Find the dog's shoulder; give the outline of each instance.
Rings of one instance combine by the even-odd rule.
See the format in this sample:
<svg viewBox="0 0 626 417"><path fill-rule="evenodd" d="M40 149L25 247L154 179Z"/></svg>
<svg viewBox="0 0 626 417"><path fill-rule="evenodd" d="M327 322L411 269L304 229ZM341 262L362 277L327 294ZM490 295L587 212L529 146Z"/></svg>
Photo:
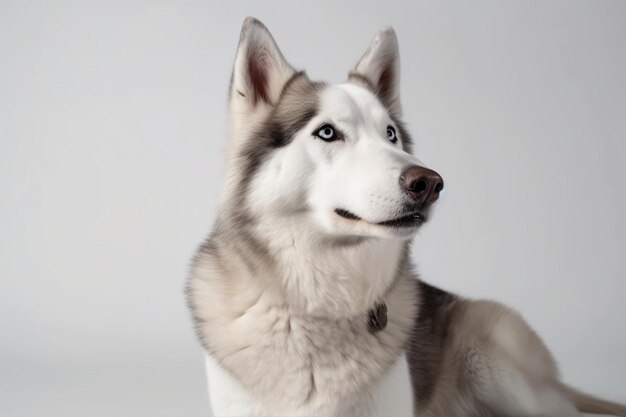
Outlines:
<svg viewBox="0 0 626 417"><path fill-rule="evenodd" d="M459 297L420 280L415 280L413 284L416 288L418 310L414 320L414 325L409 340L407 350L407 357L416 406L428 403L433 393L436 379L441 371L444 347L453 310L459 301Z"/></svg>

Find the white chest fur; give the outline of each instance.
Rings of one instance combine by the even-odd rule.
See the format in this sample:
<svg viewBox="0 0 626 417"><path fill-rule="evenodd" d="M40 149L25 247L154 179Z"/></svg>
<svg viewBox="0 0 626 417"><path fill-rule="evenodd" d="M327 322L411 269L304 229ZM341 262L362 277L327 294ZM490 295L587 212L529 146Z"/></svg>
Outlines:
<svg viewBox="0 0 626 417"><path fill-rule="evenodd" d="M403 353L391 368L374 385L363 392L356 394L352 404L334 415L344 417L355 417L359 416L370 417L380 416L401 417L413 416L413 398L408 366L406 357ZM213 415L217 417L236 416L256 416L277 415L270 405L265 405L256 399L232 376L227 372L207 353L206 358L206 366L209 396ZM302 409L295 415L304 416L311 416L311 409Z"/></svg>

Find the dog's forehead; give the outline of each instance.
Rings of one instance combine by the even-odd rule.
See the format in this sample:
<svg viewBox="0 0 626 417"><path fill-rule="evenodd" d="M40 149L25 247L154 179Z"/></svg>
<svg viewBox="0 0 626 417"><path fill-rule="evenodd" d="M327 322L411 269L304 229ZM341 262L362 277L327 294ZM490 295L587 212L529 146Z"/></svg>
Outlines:
<svg viewBox="0 0 626 417"><path fill-rule="evenodd" d="M355 84L347 83L330 86L321 94L321 112L328 113L334 118L340 119L349 122L357 122L363 120L383 120L389 118L387 110L376 96L370 90Z"/></svg>

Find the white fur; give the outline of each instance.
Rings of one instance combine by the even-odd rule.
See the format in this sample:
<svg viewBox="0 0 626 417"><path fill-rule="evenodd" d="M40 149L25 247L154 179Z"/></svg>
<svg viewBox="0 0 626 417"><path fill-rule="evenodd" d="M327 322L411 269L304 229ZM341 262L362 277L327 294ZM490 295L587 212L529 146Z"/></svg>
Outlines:
<svg viewBox="0 0 626 417"><path fill-rule="evenodd" d="M395 417L407 417L413 415L413 400L406 356L402 355L394 366L388 371L374 387L362 393L358 401L354 402L352 406L342 411L342 417L378 417L382 416ZM270 415L270 411L260 401L256 399L234 378L226 371L207 353L205 358L209 396L211 403L213 415L217 417L233 417ZM310 416L303 409L301 414L293 414L293 416Z"/></svg>
<svg viewBox="0 0 626 417"><path fill-rule="evenodd" d="M263 406L258 400L254 399L250 393L232 376L217 363L210 354L205 353L205 362L207 378L209 398L213 416L218 417L233 417L263 415Z"/></svg>

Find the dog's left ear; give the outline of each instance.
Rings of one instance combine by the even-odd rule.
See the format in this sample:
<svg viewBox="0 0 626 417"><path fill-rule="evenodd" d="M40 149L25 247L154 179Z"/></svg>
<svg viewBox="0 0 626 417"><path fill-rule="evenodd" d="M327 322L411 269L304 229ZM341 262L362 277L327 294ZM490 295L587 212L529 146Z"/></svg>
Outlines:
<svg viewBox="0 0 626 417"><path fill-rule="evenodd" d="M356 82L362 81L361 77L365 78L368 84L375 92L381 100L397 118L401 116L401 107L399 90L400 78L400 66L398 41L394 30L390 27L385 27L380 30L371 43L369 47L350 75L350 80Z"/></svg>
<svg viewBox="0 0 626 417"><path fill-rule="evenodd" d="M231 100L244 102L252 111L263 105L272 105L276 103L284 85L295 72L293 68L289 65L283 56L268 29L257 19L249 17L243 22L231 83Z"/></svg>

